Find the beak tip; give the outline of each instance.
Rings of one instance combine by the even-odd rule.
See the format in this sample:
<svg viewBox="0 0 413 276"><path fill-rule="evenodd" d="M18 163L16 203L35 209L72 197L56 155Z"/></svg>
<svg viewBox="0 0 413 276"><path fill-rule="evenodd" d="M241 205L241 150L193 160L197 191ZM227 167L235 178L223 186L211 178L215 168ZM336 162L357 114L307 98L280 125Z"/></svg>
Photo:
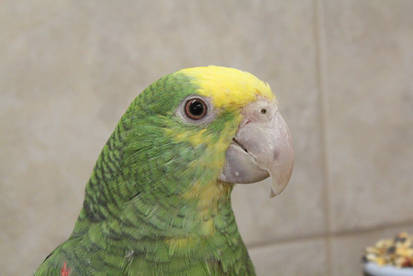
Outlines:
<svg viewBox="0 0 413 276"><path fill-rule="evenodd" d="M283 192L286 186L287 185L283 185L283 186L274 187L274 186L271 187L270 198L275 198L273 197L277 196Z"/></svg>
<svg viewBox="0 0 413 276"><path fill-rule="evenodd" d="M276 194L272 188L271 187L270 195L270 199L274 198L277 194Z"/></svg>

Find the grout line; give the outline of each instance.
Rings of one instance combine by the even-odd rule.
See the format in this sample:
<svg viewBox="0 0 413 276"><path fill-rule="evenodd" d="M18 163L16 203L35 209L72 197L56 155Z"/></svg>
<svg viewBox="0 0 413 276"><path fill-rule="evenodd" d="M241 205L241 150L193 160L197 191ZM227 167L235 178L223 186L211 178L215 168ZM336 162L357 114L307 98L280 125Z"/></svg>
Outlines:
<svg viewBox="0 0 413 276"><path fill-rule="evenodd" d="M413 226L413 220L407 220L405 221L387 224L380 224L373 227L368 228L364 228L349 230L338 231L333 233L332 234L333 237L343 237L372 232L376 231L380 231L387 230L392 228L409 227Z"/></svg>
<svg viewBox="0 0 413 276"><path fill-rule="evenodd" d="M330 197L329 169L328 162L327 128L327 107L326 86L325 82L327 72L326 69L325 55L326 51L324 27L324 13L322 0L313 0L314 12L314 36L316 48L316 77L319 89L320 107L319 111L320 131L321 156L323 171L324 192L323 190L325 219L326 223L326 234L325 238L326 246L327 275L332 275L331 236L331 228Z"/></svg>
<svg viewBox="0 0 413 276"><path fill-rule="evenodd" d="M390 224L384 224L366 228L358 228L350 230L346 230L335 232L330 233L330 239L334 238L354 236L361 234L363 234L380 231L388 230L393 228L412 227L413 225L413 220L409 220ZM310 241L319 239L320 240L326 238L327 233L317 233L315 234L305 235L283 238L279 239L275 239L271 241L253 243L251 244L247 244L248 249L253 249L269 247L276 245L279 245L289 243Z"/></svg>

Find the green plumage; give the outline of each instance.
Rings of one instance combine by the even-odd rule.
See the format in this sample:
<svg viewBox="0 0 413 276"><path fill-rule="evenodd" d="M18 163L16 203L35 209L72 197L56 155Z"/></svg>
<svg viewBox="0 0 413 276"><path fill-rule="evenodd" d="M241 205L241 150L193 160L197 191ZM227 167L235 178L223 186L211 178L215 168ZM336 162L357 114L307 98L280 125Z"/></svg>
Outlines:
<svg viewBox="0 0 413 276"><path fill-rule="evenodd" d="M39 267L35 275L83 275L254 275L254 269L237 228L230 200L231 184L217 182L225 155L225 151L216 147L217 143L228 143L237 130L239 111L221 110L209 125L197 125L185 124L175 113L180 104L187 96L196 94L198 87L185 74L175 73L162 78L150 86L133 101L102 150L86 187L84 204L71 236L51 253ZM193 142L201 130L203 130L200 144ZM208 195L212 195L211 199L205 200Z"/></svg>

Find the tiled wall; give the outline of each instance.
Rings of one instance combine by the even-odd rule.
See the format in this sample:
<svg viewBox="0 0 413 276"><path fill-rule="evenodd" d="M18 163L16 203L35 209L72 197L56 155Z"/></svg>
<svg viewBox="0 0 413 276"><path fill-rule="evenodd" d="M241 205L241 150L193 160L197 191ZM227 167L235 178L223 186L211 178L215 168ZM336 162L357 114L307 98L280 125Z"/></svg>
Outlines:
<svg viewBox="0 0 413 276"><path fill-rule="evenodd" d="M0 4L0 144L0 259L1 275L29 275L47 253L68 236L81 206L84 187L99 152L123 112L138 92L159 77L183 67L213 64L236 67L253 73L270 83L279 100L294 137L296 152L296 167L290 184L282 195L272 200L268 199L268 188L265 184L238 186L233 193L233 203L240 229L249 249L259 275L361 275L360 257L363 248L380 238L390 236L402 230L413 231L413 0L393 0L207 1L113 1L105 0L75 1L55 0L25 1L3 0Z"/></svg>

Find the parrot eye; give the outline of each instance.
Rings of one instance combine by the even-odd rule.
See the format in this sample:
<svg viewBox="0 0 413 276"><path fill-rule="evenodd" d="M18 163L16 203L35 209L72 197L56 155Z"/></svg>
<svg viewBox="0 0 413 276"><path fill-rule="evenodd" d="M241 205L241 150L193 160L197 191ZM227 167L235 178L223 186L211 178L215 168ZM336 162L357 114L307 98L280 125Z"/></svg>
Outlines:
<svg viewBox="0 0 413 276"><path fill-rule="evenodd" d="M183 100L180 104L175 114L185 123L202 126L208 124L213 121L216 116L216 112L214 109L214 107L209 98L198 95L190 95Z"/></svg>
<svg viewBox="0 0 413 276"><path fill-rule="evenodd" d="M199 120L206 116L208 110L207 105L202 99L198 98L193 98L186 101L185 106L185 113L190 119L195 120Z"/></svg>

